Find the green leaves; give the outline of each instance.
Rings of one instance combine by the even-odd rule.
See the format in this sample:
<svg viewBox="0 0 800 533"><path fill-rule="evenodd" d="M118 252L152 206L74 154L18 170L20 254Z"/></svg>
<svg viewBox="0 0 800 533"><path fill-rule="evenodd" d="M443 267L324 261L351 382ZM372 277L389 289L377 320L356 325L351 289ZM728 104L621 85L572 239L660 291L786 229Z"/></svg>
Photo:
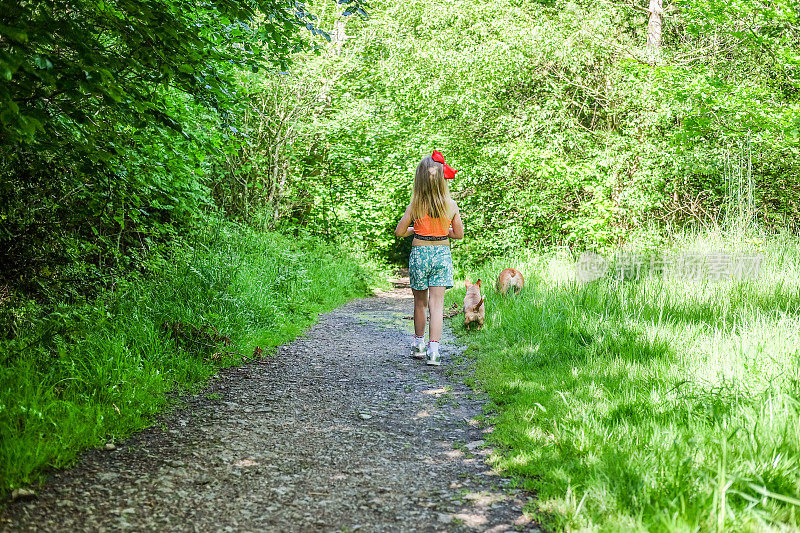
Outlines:
<svg viewBox="0 0 800 533"><path fill-rule="evenodd" d="M18 43L28 43L28 37L27 32L19 28L10 27L2 24L0 24L0 35Z"/></svg>
<svg viewBox="0 0 800 533"><path fill-rule="evenodd" d="M357 13L364 21L370 17L369 16L366 10L370 8L367 2L356 0L338 0L338 5L347 7L342 12L342 16L346 17Z"/></svg>
<svg viewBox="0 0 800 533"><path fill-rule="evenodd" d="M719 188L725 153L749 137L758 148L753 153L753 168L763 161L761 184L767 212L780 203L780 212L789 212L793 196L771 184L773 178L796 183L797 99L797 27L794 1L773 3L753 0L680 2L665 15L663 59L656 67L644 55L647 18L624 2L504 2L492 4L459 1L401 2L383 1L362 26L347 27L347 40L332 47L340 53L307 62L306 76L331 81L330 103L307 119L308 139L296 147L297 174L312 175L314 202L309 219L325 230L339 219L365 236L378 252L400 258L401 243L387 243L386 231L394 226L408 200L414 164L435 146L462 169L451 186L458 198L467 224L488 237L455 243L465 261L481 260L500 250L539 245L612 246L658 222L713 217L724 195ZM328 147L321 162L304 156L304 151L321 144ZM290 204L301 188L287 189ZM326 28L343 22L330 17ZM345 6L345 15L358 12Z"/></svg>
<svg viewBox="0 0 800 533"><path fill-rule="evenodd" d="M38 55L34 57L34 63L38 68L48 70L53 70L53 63L47 58Z"/></svg>
<svg viewBox="0 0 800 533"><path fill-rule="evenodd" d="M229 120L241 110L241 74L287 68L295 52L312 48L311 40L324 35L304 3L291 0L215 0L200 4L186 0L156 0L144 3L131 0L56 0L52 2L13 2L0 11L0 210L0 245L6 252L0 261L1 281L35 278L37 265L46 264L55 273L72 261L86 261L98 264L97 272L124 264L126 255L143 245L143 234L158 240L190 227L200 211L211 204L206 178L236 147L237 128Z"/></svg>

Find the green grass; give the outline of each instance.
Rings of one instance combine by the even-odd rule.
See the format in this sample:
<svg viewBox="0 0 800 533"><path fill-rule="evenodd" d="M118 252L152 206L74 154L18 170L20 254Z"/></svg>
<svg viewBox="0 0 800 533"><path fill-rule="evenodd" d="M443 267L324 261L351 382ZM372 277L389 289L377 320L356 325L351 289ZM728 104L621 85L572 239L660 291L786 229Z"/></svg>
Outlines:
<svg viewBox="0 0 800 533"><path fill-rule="evenodd" d="M458 316L452 323L471 344L479 386L487 390L492 401L488 409L494 429L490 439L498 450L492 460L538 496L530 511L553 530L744 531L797 531L800 525L800 240L787 236L729 240L717 234L689 236L675 243L675 249L700 251L763 252L766 261L760 277L753 281L693 279L651 277L618 285L607 279L583 285L573 282L573 259L563 252L499 260L466 276L483 279L487 313L484 330L466 333ZM493 291L495 275L505 266L515 266L525 273L527 286L519 295L503 297ZM463 287L448 294L448 304L463 299Z"/></svg>
<svg viewBox="0 0 800 533"><path fill-rule="evenodd" d="M175 242L168 250L149 259L150 275L118 282L116 290L93 302L77 306L64 306L45 316L33 305L15 310L18 323L27 324L15 339L0 342L0 495L22 485L39 482L48 468L69 466L81 450L124 437L151 424L154 415L168 407L175 392L194 391L221 367L238 364L258 346L268 355L274 347L297 336L316 320L318 314L366 292L379 278L378 270L363 258L308 238L293 238L274 233L263 233L232 224L214 223L201 235Z"/></svg>

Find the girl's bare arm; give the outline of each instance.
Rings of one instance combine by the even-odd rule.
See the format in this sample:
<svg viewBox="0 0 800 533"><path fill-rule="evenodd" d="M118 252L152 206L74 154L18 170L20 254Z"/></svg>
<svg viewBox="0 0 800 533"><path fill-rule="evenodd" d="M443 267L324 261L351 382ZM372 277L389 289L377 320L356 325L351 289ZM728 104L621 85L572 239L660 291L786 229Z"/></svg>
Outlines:
<svg viewBox="0 0 800 533"><path fill-rule="evenodd" d="M408 237L414 233L414 229L411 225L412 221L411 216L411 205L409 205L406 210L403 216L399 222L395 230L395 235L398 237Z"/></svg>
<svg viewBox="0 0 800 533"><path fill-rule="evenodd" d="M460 216L460 212L456 205L456 211L451 223L452 227L450 228L448 236L453 239L463 239L464 235L464 227L463 222Z"/></svg>

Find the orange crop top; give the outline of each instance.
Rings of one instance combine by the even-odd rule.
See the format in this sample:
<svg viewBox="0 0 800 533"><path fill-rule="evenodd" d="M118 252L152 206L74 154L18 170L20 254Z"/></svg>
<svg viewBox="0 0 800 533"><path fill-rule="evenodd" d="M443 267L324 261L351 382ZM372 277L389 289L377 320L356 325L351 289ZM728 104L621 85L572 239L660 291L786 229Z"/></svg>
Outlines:
<svg viewBox="0 0 800 533"><path fill-rule="evenodd" d="M414 220L414 233L419 235L430 236L436 236L440 237L449 235L449 222L444 222L440 219L433 219L427 213L423 218Z"/></svg>

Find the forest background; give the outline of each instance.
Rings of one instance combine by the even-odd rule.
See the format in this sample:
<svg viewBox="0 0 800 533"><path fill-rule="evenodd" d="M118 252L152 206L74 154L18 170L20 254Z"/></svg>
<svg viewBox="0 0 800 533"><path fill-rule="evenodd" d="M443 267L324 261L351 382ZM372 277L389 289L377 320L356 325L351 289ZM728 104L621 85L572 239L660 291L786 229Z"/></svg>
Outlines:
<svg viewBox="0 0 800 533"><path fill-rule="evenodd" d="M453 244L457 270L462 273L521 250L612 251L629 243L656 249L684 228L710 228L735 223L769 232L796 231L800 218L800 9L795 1L528 0L324 1L306 4L281 0L187 2L183 0L13 2L0 15L0 322L3 364L0 427L6 435L30 433L31 441L3 442L3 492L30 480L39 467L67 464L77 449L138 428L158 406L146 404L144 395L203 380L215 365L242 360L233 347L218 361L219 346L269 348L297 331L276 329L298 314L306 324L313 314L366 290L384 264L403 264L410 242L395 238L392 231L409 200L413 173L420 158L437 148L459 172L450 189L460 204L468 238ZM85 419L86 434L57 444L58 452L26 452L47 427L65 423L41 407L68 400L107 406ZM167 354L161 367L141 355L124 380L108 362L89 363L92 354L117 350L120 361L130 361L130 345L157 345L166 335L178 349L200 354L199 367L187 370ZM220 293L270 295L282 304L265 307L251 296L249 312L230 302L208 307ZM108 426L112 407L119 416L121 382L131 384L127 405L142 405L130 421ZM314 309L302 307L304 282L330 280L333 271L340 276L328 295L313 293ZM171 368L168 381L137 382L145 367L157 374ZM302 270L304 249L320 268ZM352 268L353 252L369 267ZM155 310L146 302L155 295L163 305Z"/></svg>
<svg viewBox="0 0 800 533"><path fill-rule="evenodd" d="M0 268L5 293L75 298L107 285L115 272L129 271L155 244L189 231L208 211L269 228L291 223L330 239L354 238L379 257L401 262L403 243L390 232L410 195L411 175L419 158L436 148L460 171L451 188L461 204L466 225L481 236L455 245L462 264L478 263L506 250L564 244L576 249L609 249L642 234L659 243L668 224L713 224L734 206L769 228L788 227L800 220L797 172L800 123L797 4L791 1L681 2L665 5L660 46L647 48L648 6L621 0L597 2L528 1L372 3L369 20L356 4L345 17L333 2L294 9L295 3L261 2L255 12L228 1L188 10L182 2L43 4L22 2L3 16L0 161L3 253Z"/></svg>

